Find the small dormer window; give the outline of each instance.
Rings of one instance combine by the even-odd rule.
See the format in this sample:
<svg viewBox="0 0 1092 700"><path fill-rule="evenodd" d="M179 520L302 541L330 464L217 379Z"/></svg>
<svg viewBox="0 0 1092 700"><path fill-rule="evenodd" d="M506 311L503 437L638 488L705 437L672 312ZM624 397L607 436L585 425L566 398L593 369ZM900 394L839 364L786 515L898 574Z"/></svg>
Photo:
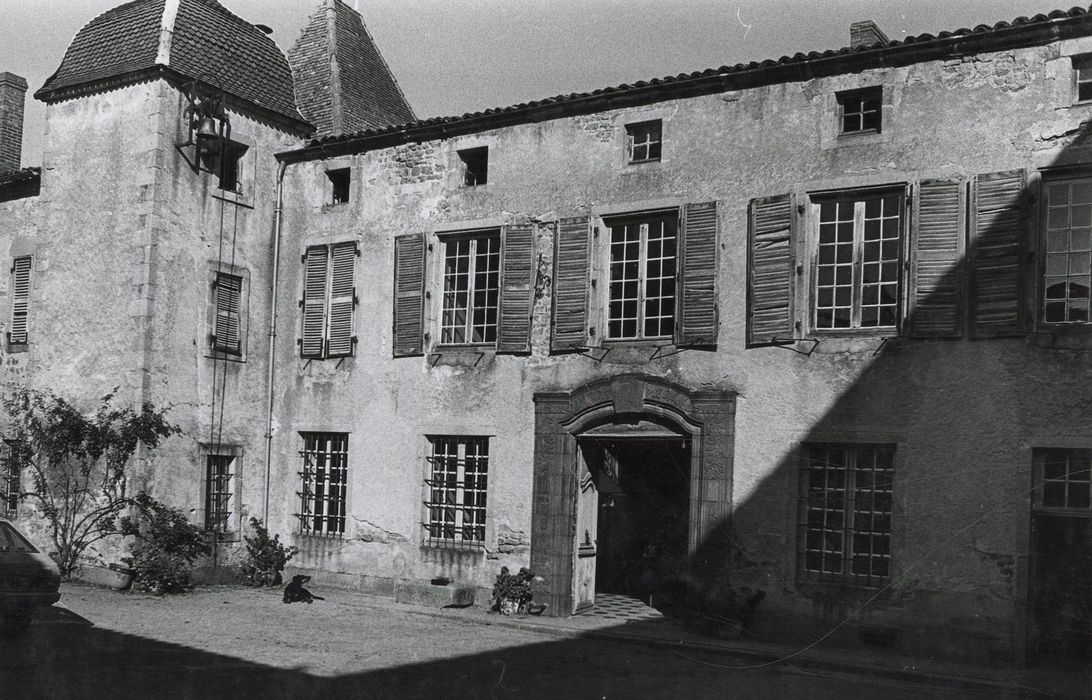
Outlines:
<svg viewBox="0 0 1092 700"><path fill-rule="evenodd" d="M837 94L840 120L840 133L844 134L865 133L877 133L881 131L882 119L882 86L876 86L864 89L842 92Z"/></svg>
<svg viewBox="0 0 1092 700"><path fill-rule="evenodd" d="M463 166L463 184L468 187L488 184L488 147L480 147L458 150L457 152Z"/></svg>
<svg viewBox="0 0 1092 700"><path fill-rule="evenodd" d="M329 179L331 191L330 203L335 205L349 203L350 197L351 172L349 168L343 168L325 171L328 179Z"/></svg>
<svg viewBox="0 0 1092 700"><path fill-rule="evenodd" d="M657 120L643 122L626 125L626 132L628 159L630 163L640 163L660 160L662 144L662 120Z"/></svg>

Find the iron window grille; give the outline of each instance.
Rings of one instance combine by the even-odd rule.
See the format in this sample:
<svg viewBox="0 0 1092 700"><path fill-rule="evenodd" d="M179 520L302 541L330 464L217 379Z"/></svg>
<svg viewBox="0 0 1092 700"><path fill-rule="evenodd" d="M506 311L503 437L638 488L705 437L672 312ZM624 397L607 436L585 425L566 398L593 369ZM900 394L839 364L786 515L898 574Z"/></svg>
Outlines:
<svg viewBox="0 0 1092 700"><path fill-rule="evenodd" d="M340 536L345 532L348 453L348 433L301 432L304 446L300 453L302 468L298 474L301 479L301 490L297 492L300 506L296 516L300 521L300 532L307 534Z"/></svg>
<svg viewBox="0 0 1092 700"><path fill-rule="evenodd" d="M470 545L484 547L485 539L489 446L489 437L445 436L429 437L431 450L427 458L430 468L430 476L425 479L427 520L424 524L427 544L434 546Z"/></svg>
<svg viewBox="0 0 1092 700"><path fill-rule="evenodd" d="M1088 323L1092 284L1092 179L1053 181L1046 184L1046 230L1042 318L1045 323Z"/></svg>
<svg viewBox="0 0 1092 700"><path fill-rule="evenodd" d="M1066 449L1050 448L1036 450L1034 454L1037 471L1037 488L1035 492L1035 503L1037 507L1050 510L1057 509L1068 511L1072 513L1092 514L1092 449Z"/></svg>
<svg viewBox="0 0 1092 700"><path fill-rule="evenodd" d="M23 461L22 450L22 443L5 440L0 447L0 490L0 515L10 518L14 518L17 512L21 483L21 474Z"/></svg>
<svg viewBox="0 0 1092 700"><path fill-rule="evenodd" d="M222 533L232 531L231 522L233 499L233 488L235 457L231 455L215 455L211 454L206 456L205 509L204 529L208 532Z"/></svg>
<svg viewBox="0 0 1092 700"><path fill-rule="evenodd" d="M861 90L839 93L837 97L839 106L841 130L841 134L880 132L882 124L882 87L874 87Z"/></svg>
<svg viewBox="0 0 1092 700"><path fill-rule="evenodd" d="M444 240L444 265L441 325L441 344L491 344L496 343L500 285L500 234L494 233L470 237L457 237Z"/></svg>
<svg viewBox="0 0 1092 700"><path fill-rule="evenodd" d="M635 123L626 125L626 135L627 151L630 163L638 163L656 161L661 160L662 144L662 120L657 120Z"/></svg>
<svg viewBox="0 0 1092 700"><path fill-rule="evenodd" d="M678 230L678 216L676 211L638 218L613 219L607 222L610 230L609 243L609 270L607 339L638 339L671 338L674 332Z"/></svg>
<svg viewBox="0 0 1092 700"><path fill-rule="evenodd" d="M891 577L891 541L893 501L894 446L870 444L811 444L802 447L802 495L800 529L801 574L804 581L823 581L879 587Z"/></svg>

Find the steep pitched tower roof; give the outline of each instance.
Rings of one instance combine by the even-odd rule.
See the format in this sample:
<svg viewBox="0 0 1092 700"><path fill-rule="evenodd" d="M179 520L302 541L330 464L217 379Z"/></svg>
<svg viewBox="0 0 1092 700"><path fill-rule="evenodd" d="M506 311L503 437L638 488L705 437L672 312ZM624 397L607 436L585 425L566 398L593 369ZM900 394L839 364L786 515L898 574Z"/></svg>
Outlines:
<svg viewBox="0 0 1092 700"><path fill-rule="evenodd" d="M286 58L271 38L258 28L233 14L214 0L135 0L105 12L92 20L76 34L57 70L34 95L40 100L51 103L125 85L162 77L180 82L194 79L222 89L230 96L283 123L294 131L309 133L311 128L296 107L291 72Z"/></svg>
<svg viewBox="0 0 1092 700"><path fill-rule="evenodd" d="M416 121L416 117L389 68L364 25L361 16L339 0L324 0L322 4L310 17L307 25L288 54L294 77L296 99L301 111L317 128L316 137L336 136L372 129L378 129Z"/></svg>

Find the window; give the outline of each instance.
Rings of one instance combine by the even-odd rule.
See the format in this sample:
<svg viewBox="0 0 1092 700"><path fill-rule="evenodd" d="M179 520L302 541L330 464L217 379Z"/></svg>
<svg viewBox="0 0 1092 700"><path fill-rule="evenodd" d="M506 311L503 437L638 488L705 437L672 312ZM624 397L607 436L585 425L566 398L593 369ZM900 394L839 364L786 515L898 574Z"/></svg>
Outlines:
<svg viewBox="0 0 1092 700"><path fill-rule="evenodd" d="M304 447L300 453L302 465L301 478L300 509L297 515L303 533L323 535L342 535L345 531L348 452L348 433L300 432Z"/></svg>
<svg viewBox="0 0 1092 700"><path fill-rule="evenodd" d="M443 239L444 253L443 292L440 343L445 344L491 344L496 342L500 285L500 236L498 231L483 235L451 237Z"/></svg>
<svg viewBox="0 0 1092 700"><path fill-rule="evenodd" d="M1092 449L1037 449L1034 454L1038 486L1035 495L1036 505L1043 508L1087 512L1092 512Z"/></svg>
<svg viewBox="0 0 1092 700"><path fill-rule="evenodd" d="M837 94L841 129L841 134L847 134L869 132L879 132L881 128L882 104L882 87L872 87L867 89L842 92Z"/></svg>
<svg viewBox="0 0 1092 700"><path fill-rule="evenodd" d="M302 357L316 359L351 356L356 339L353 333L353 314L357 298L354 283L357 248L354 242L309 247L304 257L304 285L302 330L300 344Z"/></svg>
<svg viewBox="0 0 1092 700"><path fill-rule="evenodd" d="M467 544L484 547L487 489L489 441L487 437L447 436L434 436L429 438L431 448L429 457L430 475L426 480L428 521L425 525L428 543L436 545Z"/></svg>
<svg viewBox="0 0 1092 700"><path fill-rule="evenodd" d="M662 130L662 124L661 119L626 125L626 140L629 163L639 163L661 160Z"/></svg>
<svg viewBox="0 0 1092 700"><path fill-rule="evenodd" d="M0 516L10 518L16 517L21 485L21 468L25 457L22 453L21 448L24 443L16 441L5 440L0 447Z"/></svg>
<svg viewBox="0 0 1092 700"><path fill-rule="evenodd" d="M1084 55L1086 56L1073 57L1072 61L1076 86L1076 102L1083 102L1092 100L1092 56Z"/></svg>
<svg viewBox="0 0 1092 700"><path fill-rule="evenodd" d="M813 210L817 219L814 296L814 329L841 329L895 327L898 321L903 199L902 193L889 192L874 194L851 194L814 201Z"/></svg>
<svg viewBox="0 0 1092 700"><path fill-rule="evenodd" d="M11 272L12 276L12 300L11 321L8 334L8 344L13 345L24 345L28 343L28 319L30 284L32 264L32 256L22 256L14 259Z"/></svg>
<svg viewBox="0 0 1092 700"><path fill-rule="evenodd" d="M1043 295L1042 320L1047 323L1087 323L1089 319L1090 291L1092 287L1092 179L1053 181L1046 183L1045 261L1043 279Z"/></svg>
<svg viewBox="0 0 1092 700"><path fill-rule="evenodd" d="M350 197L351 172L350 168L343 168L326 171L326 175L329 180L331 188L331 196L330 203L335 205L340 204L349 203Z"/></svg>
<svg viewBox="0 0 1092 700"><path fill-rule="evenodd" d="M669 338L674 333L676 256L677 248L678 212L643 217L606 220L609 230L609 261L607 339L636 339Z"/></svg>
<svg viewBox="0 0 1092 700"><path fill-rule="evenodd" d="M801 574L804 580L844 582L874 586L887 582L891 574L891 529L893 502L894 447L890 445L858 444L811 444L802 446Z"/></svg>
<svg viewBox="0 0 1092 700"><path fill-rule="evenodd" d="M457 152L463 167L463 186L475 186L487 184L488 168L488 147L480 147L458 150Z"/></svg>
<svg viewBox="0 0 1092 700"><path fill-rule="evenodd" d="M233 488L236 457L234 455L208 454L206 458L205 507L204 529L208 532L227 532L231 530L234 495Z"/></svg>
<svg viewBox="0 0 1092 700"><path fill-rule="evenodd" d="M241 314L243 283L243 277L221 272L214 272L212 295L212 302L215 315L210 340L213 351L237 356L242 354Z"/></svg>

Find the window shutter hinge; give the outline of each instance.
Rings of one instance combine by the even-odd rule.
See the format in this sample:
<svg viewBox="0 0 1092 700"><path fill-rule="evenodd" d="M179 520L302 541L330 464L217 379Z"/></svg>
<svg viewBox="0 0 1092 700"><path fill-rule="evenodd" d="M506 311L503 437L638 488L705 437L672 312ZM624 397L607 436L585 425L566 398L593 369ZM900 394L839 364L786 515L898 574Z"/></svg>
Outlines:
<svg viewBox="0 0 1092 700"><path fill-rule="evenodd" d="M593 237L598 237L599 235L599 227L594 225L592 229Z"/></svg>
<svg viewBox="0 0 1092 700"><path fill-rule="evenodd" d="M595 327L590 327L589 326L588 331L589 336L594 337L596 333L596 331Z"/></svg>
<svg viewBox="0 0 1092 700"><path fill-rule="evenodd" d="M803 265L797 265L795 270L797 275L800 276L803 274Z"/></svg>
<svg viewBox="0 0 1092 700"><path fill-rule="evenodd" d="M794 321L793 327L794 326L795 331L800 331L802 328L802 323L799 321Z"/></svg>
<svg viewBox="0 0 1092 700"><path fill-rule="evenodd" d="M427 299L431 299L431 292L430 290L426 290L425 293L425 298Z"/></svg>
<svg viewBox="0 0 1092 700"><path fill-rule="evenodd" d="M597 286L597 279L593 277L590 281L590 284L592 288L596 288Z"/></svg>
<svg viewBox="0 0 1092 700"><path fill-rule="evenodd" d="M304 304L304 299L301 298L298 303L299 308L303 308Z"/></svg>
<svg viewBox="0 0 1092 700"><path fill-rule="evenodd" d="M308 254L304 253L302 254L301 255L301 263L305 263L307 259L307 255Z"/></svg>
<svg viewBox="0 0 1092 700"><path fill-rule="evenodd" d="M426 247L428 252L433 252L433 243L431 242L429 242Z"/></svg>
<svg viewBox="0 0 1092 700"><path fill-rule="evenodd" d="M805 205L801 203L797 205L797 211L798 215L804 215L805 211Z"/></svg>
<svg viewBox="0 0 1092 700"><path fill-rule="evenodd" d="M423 334L423 338L426 342L431 340L431 336L429 332L424 332Z"/></svg>

